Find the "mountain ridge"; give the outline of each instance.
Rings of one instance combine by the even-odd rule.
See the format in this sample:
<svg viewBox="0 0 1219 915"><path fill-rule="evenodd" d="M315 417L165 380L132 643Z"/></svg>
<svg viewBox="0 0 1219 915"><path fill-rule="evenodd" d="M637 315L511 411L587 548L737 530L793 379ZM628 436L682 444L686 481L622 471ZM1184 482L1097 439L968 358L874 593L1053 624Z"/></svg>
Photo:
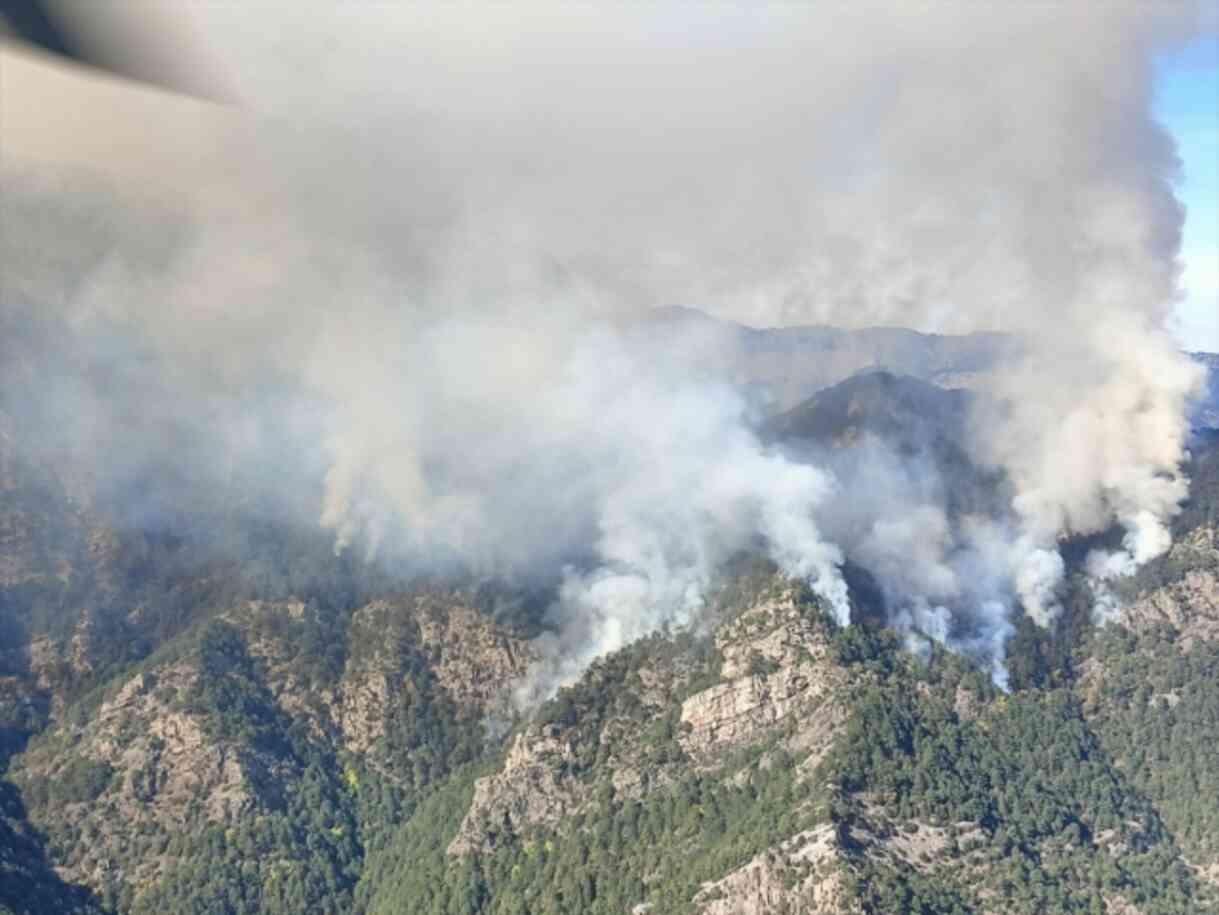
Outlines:
<svg viewBox="0 0 1219 915"><path fill-rule="evenodd" d="M200 538L124 526L79 494L84 483L14 457L10 438L0 450L0 527L6 546L0 593L3 822L0 826L0 911L107 913L452 913L867 913L1199 913L1219 910L1219 809L1198 799L1219 796L1210 750L1219 736L1219 630L1215 578L1219 571L1219 438L1200 431L1191 456L1192 492L1174 528L1174 548L1123 585L1124 615L1103 628L1090 622L1086 602L1046 632L1024 622L1007 644L1013 689L1004 694L978 666L935 645L917 655L872 612L840 628L807 588L756 557L742 556L716 582L700 627L659 632L603 658L537 710L522 715L507 699L532 662L539 616L516 596L488 582L402 581L332 553L326 539L268 527ZM947 391L890 372L862 371L761 426L770 446L839 454L846 465L865 440L933 461L960 488L959 439L969 391Z"/></svg>
<svg viewBox="0 0 1219 915"><path fill-rule="evenodd" d="M665 306L650 311L637 318L642 325L678 336L691 335L708 354L702 365L719 362L720 370L731 380L755 391L770 412L783 412L823 389L864 371L888 371L951 389L979 387L1000 360L1018 356L1020 349L1018 336L989 330L962 334L937 334L896 327L841 328L828 325L757 328L724 319L688 306ZM1219 428L1219 353L1185 352L1208 371L1203 393L1192 407L1191 417L1196 426Z"/></svg>

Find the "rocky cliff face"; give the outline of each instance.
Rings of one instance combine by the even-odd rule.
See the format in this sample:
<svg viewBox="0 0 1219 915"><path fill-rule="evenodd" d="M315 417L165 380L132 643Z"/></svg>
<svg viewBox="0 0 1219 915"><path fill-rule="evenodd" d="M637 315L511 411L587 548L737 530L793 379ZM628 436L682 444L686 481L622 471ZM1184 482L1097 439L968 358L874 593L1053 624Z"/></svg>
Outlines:
<svg viewBox="0 0 1219 915"><path fill-rule="evenodd" d="M590 794L589 787L568 773L575 757L572 745L554 728L541 728L533 732L519 735L513 740L499 773L478 780L470 807L447 851L452 855L463 855L492 850L505 839L511 839L531 827L554 826L577 811L587 800Z"/></svg>
<svg viewBox="0 0 1219 915"><path fill-rule="evenodd" d="M843 715L830 696L844 679L830 660L823 623L816 623L791 587L763 596L715 633L719 682L691 693L695 664L688 658L671 659L663 665L642 657L619 683L609 683L610 674L594 670L588 675L598 690L629 689L630 702L615 704L590 731L584 716L535 724L513 738L500 771L477 781L472 805L448 851L455 856L484 851L539 827L554 827L594 802L601 777L618 799L639 798L666 787L691 768L719 769L734 752L774 737L783 746L812 755L827 748Z"/></svg>
<svg viewBox="0 0 1219 915"><path fill-rule="evenodd" d="M939 651L914 659L892 633L863 624L839 630L805 589L764 567L727 584L707 616L708 633L661 633L605 658L529 716L516 718L505 700L532 660L530 642L482 614L468 592L440 585L327 601L314 594L220 600L223 571L191 565L159 591L83 590L47 607L47 625L19 629L0 670L8 769L0 791L0 878L13 873L7 843L41 851L59 879L93 891L97 905L116 915L188 912L200 900L240 915L302 911L380 913L760 915L975 911L995 915L1089 911L1170 915L1215 911L1219 885L1219 770L1214 763L1219 694L1219 538L1207 500L1197 498L1171 552L1134 582L1114 623L1080 633L1057 680L1004 695L966 661ZM92 550L83 534L67 579L132 567L131 543ZM0 591L10 601L63 578L23 545L20 576ZM127 638L144 640L129 655L118 649Z"/></svg>
<svg viewBox="0 0 1219 915"><path fill-rule="evenodd" d="M703 886L693 900L699 915L766 915L787 911L805 911L819 915L862 915L863 910L849 895L843 884L844 857L834 826L824 825L801 833L754 857L750 862L718 880Z"/></svg>
<svg viewBox="0 0 1219 915"><path fill-rule="evenodd" d="M423 889L383 896L420 868L432 885L472 871L487 874L489 899L511 900L519 883L523 899L568 898L566 911L603 911L596 899L622 898L619 911L765 915L793 912L839 915L885 912L901 898L1001 915L1026 911L1009 862L1017 847L1032 848L1020 865L1055 887L1073 886L1090 861L1161 862L1160 868L1182 866L1154 807L1083 808L1068 785L1075 772L1121 797L1131 790L1061 695L1003 697L958 658L913 659L883 632L837 631L805 591L776 577L735 600L706 641L690 634L652 638L603 660L511 733L496 764L464 783L461 766L497 752L480 725L528 668L530 645L482 616L457 591L425 590L376 599L329 623L306 601L248 601L216 615L199 637L116 679L86 706L72 705L15 760L10 770L64 880L90 887L122 912L160 911L196 881L201 844L266 849L252 864L265 902L324 835L332 851L366 842L379 878L367 892L345 891L369 912L425 910ZM1189 575L1148 592L1119 630L1134 638L1169 627L1191 641L1187 657L1211 642L1193 620L1212 611ZM397 859L392 832L378 835L356 814L388 790L405 805L465 796L451 827L402 827L424 845ZM428 742L423 735L463 720L482 738L466 756L440 757L450 742ZM1153 913L1119 880L1097 897L1105 910ZM1205 574L1213 531L1187 539L1192 573ZM1090 709L1113 703L1104 677ZM595 889L565 888L573 873ZM228 714L254 700L253 717ZM1195 855L1196 874L1203 878L1209 859ZM320 808L321 818L303 830L298 824Z"/></svg>
<svg viewBox="0 0 1219 915"><path fill-rule="evenodd" d="M337 707L330 712L348 750L359 753L368 751L386 732L386 713L419 686L408 676L407 667L413 663L426 668L430 688L442 690L462 714L479 719L502 710L511 687L524 674L533 656L529 643L496 626L466 603L455 593L409 595L396 600L377 600L357 610L351 621L351 638L354 649L349 656L337 689ZM405 632L413 646L406 652L400 640ZM399 638L385 637L397 631Z"/></svg>
<svg viewBox="0 0 1219 915"><path fill-rule="evenodd" d="M1167 555L1148 567L1135 579L1117 621L1100 631L1075 683L1086 716L1118 764L1151 799L1180 844L1194 876L1201 885L1219 889L1219 805L1210 801L1219 791L1219 769L1214 765L1215 723L1219 718L1219 535L1214 524L1204 523L1181 533Z"/></svg>
<svg viewBox="0 0 1219 915"><path fill-rule="evenodd" d="M231 741L217 741L200 715L191 711L183 701L196 684L200 671L190 662L178 662L131 678L101 703L88 721L65 723L23 757L14 774L16 783L35 798L45 794L43 826L64 837L58 851L62 878L101 889L118 882L141 888L157 878L169 861L167 847L172 835L201 822L227 823L254 813L258 805L258 785L286 780L290 775L282 760ZM146 851L129 871L116 863L137 835Z"/></svg>
<svg viewBox="0 0 1219 915"><path fill-rule="evenodd" d="M338 680L323 685L303 676L293 662L300 651L291 624L275 633L276 621L300 622L308 611L302 602L250 602L223 615L232 624L251 629L250 652L264 664L267 684L283 712L305 724L315 737L335 742L354 754L368 753L386 734L387 718L415 687L410 671L417 666L424 668L433 687L444 692L464 714L481 718L503 707L510 685L522 677L533 656L529 643L494 624L466 604L457 592L407 594L373 601L353 612L344 637L351 647Z"/></svg>
<svg viewBox="0 0 1219 915"><path fill-rule="evenodd" d="M253 722L218 723L228 701L248 701L226 692L220 706L209 704L209 681L226 676L208 668L208 649L188 649L184 656L146 664L143 671L114 683L85 714L77 710L58 721L13 762L10 775L29 800L32 822L52 837L59 876L111 898L136 899L189 859L190 841L214 827L224 832L284 809L291 795L300 790L307 760L299 746L309 747L336 766L331 777L340 780L335 754L349 755L348 772L372 768L393 780L403 780L385 740L395 718L415 700L420 678L450 696L457 713L476 724L523 673L529 647L461 603L456 594L409 594L372 602L352 614L347 630L351 651L336 680L328 682L300 662L300 628L310 610L301 602L250 602L219 615L216 620L238 637L234 645L250 659L246 689L268 701ZM285 745L278 733L295 725L304 729L306 744ZM422 639L405 652L402 637Z"/></svg>
<svg viewBox="0 0 1219 915"><path fill-rule="evenodd" d="M1137 595L1123 606L1120 619L1123 624L1134 631L1142 632L1156 626L1167 626L1178 632L1181 649L1187 650L1197 641L1219 642L1219 528L1205 524L1191 531L1174 543L1169 552L1160 562L1169 580Z"/></svg>
<svg viewBox="0 0 1219 915"><path fill-rule="evenodd" d="M620 868L641 868L644 886L630 910L760 915L913 911L976 911L991 914L1059 910L1067 898L1090 898L1099 911L1173 911L1129 889L1138 878L1124 876L1091 897L1079 895L1078 876L1092 868L1161 868L1190 883L1190 911L1209 911L1202 866L1189 873L1160 817L1175 815L1144 800L1106 751L1065 692L1007 697L947 656L929 666L886 648L883 634L837 633L793 590L776 586L731 613L712 635L713 657L700 665L684 659L694 673L675 685L656 682L656 665L642 652L621 660L620 670L592 670L586 682L557 697L555 710L515 736L496 771L479 779L446 855L450 858L480 857L490 870L579 847L579 861L597 848L594 823L635 823L656 818L672 831L649 835L654 854L623 852ZM745 796L745 807L767 810L751 838L707 868L715 875L683 888L660 858L675 856L686 874L702 874L704 849L719 842L714 810L732 809ZM1188 637L1192 620L1210 610L1188 575L1148 603L1158 607L1170 592ZM1052 887L1044 895L1013 879L1013 867L1025 868ZM1093 805L1077 795L1103 786L1113 800ZM1209 532L1184 542L1188 550L1210 548ZM667 712L672 725L668 742L656 725ZM1125 632L1138 637L1133 609ZM688 798L693 820L681 819ZM599 695L600 709L584 704Z"/></svg>
<svg viewBox="0 0 1219 915"><path fill-rule="evenodd" d="M713 763L731 751L761 739L787 721L799 722L788 742L790 750L812 750L829 748L835 728L845 717L833 694L844 684L843 672L832 663L824 631L802 612L790 591L750 608L715 632L714 642L722 658L721 683L690 696L681 704L681 744L693 759L704 764Z"/></svg>

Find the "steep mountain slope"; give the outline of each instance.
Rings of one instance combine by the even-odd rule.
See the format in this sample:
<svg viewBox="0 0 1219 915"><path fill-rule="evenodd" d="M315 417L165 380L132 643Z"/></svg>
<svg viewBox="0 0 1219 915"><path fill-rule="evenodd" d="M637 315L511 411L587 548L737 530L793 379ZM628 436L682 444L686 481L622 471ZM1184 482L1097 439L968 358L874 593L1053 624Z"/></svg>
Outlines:
<svg viewBox="0 0 1219 915"><path fill-rule="evenodd" d="M641 644L600 663L516 737L499 768L474 782L459 776L437 796L428 832L410 824L367 866L361 895L371 912L993 912L997 913L1090 911L1199 912L1210 906L1159 814L1105 751L1070 691L1050 690L1005 697L958 659L940 654L924 666L882 632L834 629L813 599L773 577L719 624L713 654L700 662L665 639ZM679 676L656 679L659 661Z"/></svg>
<svg viewBox="0 0 1219 915"><path fill-rule="evenodd" d="M896 327L847 329L827 326L754 328L711 317L693 308L671 307L656 309L640 320L643 335L657 340L679 345L698 355L697 363L706 373L751 390L768 411L781 412L793 408L821 390L859 373L883 370L910 377L947 389L975 389L983 385L998 364L1020 353L1018 340L996 332L955 335L927 334ZM1207 370L1207 383L1191 414L1196 426L1219 428L1219 354L1199 353L1190 354Z"/></svg>
<svg viewBox="0 0 1219 915"><path fill-rule="evenodd" d="M483 727L531 657L520 637L491 623L484 595L421 583L408 592L388 588L373 567L336 558L326 537L269 529L239 518L202 536L161 534L110 526L70 496L70 484L50 467L36 467L1 453L5 472L0 497L0 527L6 532L5 577L0 583L0 763L5 769L0 846L0 911L257 911L347 911L363 849L437 778L483 750Z"/></svg>
<svg viewBox="0 0 1219 915"><path fill-rule="evenodd" d="M964 390L944 390L914 378L885 371L864 371L817 393L792 409L769 418L760 428L763 438L791 453L832 469L846 492L868 491L862 474L875 473L877 468L864 464L861 468L860 452L882 448L905 468L936 480L951 516L970 511L996 516L1003 512L1011 496L1000 474L977 466L969 455L969 410L973 395Z"/></svg>
<svg viewBox="0 0 1219 915"><path fill-rule="evenodd" d="M164 654L82 703L16 759L13 774L62 874L83 881L116 911L621 912L930 912L1207 911L1204 875L1191 870L1176 843L1175 811L1148 798L1116 758L1130 743L1093 728L1095 699L1057 688L1005 697L960 659L942 654L920 663L881 630L836 629L809 594L759 567L721 592L714 640L658 636L604 659L498 749L480 736L487 700L505 681L471 671L517 675L528 650L461 608L457 596L434 593L368 605L350 619L352 649L337 677L315 669L319 648L305 651L308 610L293 604L247 606L206 623L189 650Z"/></svg>
<svg viewBox="0 0 1219 915"><path fill-rule="evenodd" d="M645 319L645 332L663 339L683 340L702 356L705 370L754 391L774 411L787 410L824 388L858 373L882 369L948 388L970 388L987 375L999 360L1017 351L1013 339L995 333L954 336L925 334L901 328L868 328L851 330L825 326L757 329L717 319L690 308L665 308L656 310Z"/></svg>
<svg viewBox="0 0 1219 915"><path fill-rule="evenodd" d="M68 884L55 872L47 859L41 838L28 824L24 807L16 789L8 783L0 783L0 913L64 913L68 915L100 915L102 909L85 888Z"/></svg>
<svg viewBox="0 0 1219 915"><path fill-rule="evenodd" d="M1105 627L1096 640L1077 686L1090 724L1135 785L1155 804L1201 879L1219 887L1219 766L1214 763L1219 715L1219 433L1197 440L1190 468L1192 476L1191 498L1174 529L1174 544L1168 554L1150 564L1128 585L1118 625Z"/></svg>
<svg viewBox="0 0 1219 915"><path fill-rule="evenodd" d="M884 438L904 452L933 447L944 449L961 446L965 437L969 394L960 390L947 390L911 377L884 370L863 371L842 382L820 391L790 410L768 420L765 426L765 435L776 440L807 439L837 446L847 445L868 434Z"/></svg>
<svg viewBox="0 0 1219 915"><path fill-rule="evenodd" d="M605 658L529 717L510 706L511 687L530 667L535 609L501 586L399 581L333 554L324 538L237 520L204 536L142 531L109 522L70 476L0 454L4 577L0 584L0 705L5 767L0 789L0 911L110 913L781 913L1202 913L1219 910L1219 786L1213 752L1219 729L1219 436L1200 434L1193 445L1191 498L1177 522L1172 551L1123 585L1123 614L1098 630L1077 614L1037 676L1013 676L1016 691L1005 695L965 659L937 650L921 661L879 626L836 627L807 589L746 556L724 574L702 630L660 633ZM934 465L963 492L974 470L960 461L965 395L882 373L863 373L770 422L771 441L846 454L865 437ZM1011 641L1012 670L1032 669L1050 634Z"/></svg>
<svg viewBox="0 0 1219 915"><path fill-rule="evenodd" d="M9 772L64 879L93 888L107 908L135 912L188 911L347 911L364 848L376 844L378 831L407 811L431 782L483 752L482 722L524 670L529 647L493 626L454 593L424 592L373 601L340 621L300 602L253 602L221 612L81 699L13 761Z"/></svg>

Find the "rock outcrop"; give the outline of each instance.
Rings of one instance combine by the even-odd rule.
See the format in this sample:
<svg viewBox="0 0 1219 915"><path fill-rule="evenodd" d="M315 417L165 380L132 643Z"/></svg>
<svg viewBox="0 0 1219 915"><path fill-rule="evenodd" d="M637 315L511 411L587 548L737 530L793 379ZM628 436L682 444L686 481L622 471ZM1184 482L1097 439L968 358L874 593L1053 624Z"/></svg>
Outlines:
<svg viewBox="0 0 1219 915"><path fill-rule="evenodd" d="M216 740L199 716L181 704L200 676L196 666L180 662L134 676L99 706L94 716L82 725L67 725L56 733L54 742L40 745L25 755L16 776L19 785L31 792L51 791L53 798L47 808L52 819L70 824L76 843L63 851L60 872L65 879L104 889L117 879L138 887L155 879L172 858L163 849L168 837L192 822L230 823L253 812L258 803L254 783L283 780L290 775L283 760L230 742ZM135 873L116 874L109 863L133 836L145 836L158 853L143 855Z"/></svg>
<svg viewBox="0 0 1219 915"><path fill-rule="evenodd" d="M720 758L726 752L754 741L790 719L794 725L793 744L795 749L812 749L830 742L834 728L843 718L834 708L833 692L843 681L842 672L831 663L824 629L803 611L790 591L762 601L716 631L715 643L723 659L720 683L687 698L681 706L682 745L694 759L707 763Z"/></svg>
<svg viewBox="0 0 1219 915"><path fill-rule="evenodd" d="M1124 607L1121 613L1121 622L1136 631L1160 624L1168 625L1177 631L1182 649L1187 650L1197 640L1212 642L1219 641L1219 530L1211 526L1201 526L1173 545L1163 561L1167 566L1181 570L1171 581L1139 596Z"/></svg>
<svg viewBox="0 0 1219 915"><path fill-rule="evenodd" d="M628 715L615 704L590 735L584 723L591 715L577 715L575 723L534 723L514 737L500 771L477 781L473 801L448 852L455 855L489 851L507 839L534 829L555 827L593 801L599 778L610 784L617 799L638 798L667 785L691 766L712 771L724 766L733 752L774 736L784 748L801 756L800 774L811 773L846 716L833 694L845 676L830 657L824 624L793 589L772 589L715 631L714 643L719 661L719 682L689 694L690 664L674 657L662 664L644 659L625 681L634 712ZM671 741L676 755L653 756L654 731L679 709ZM597 668L586 675L596 693L623 689L597 683ZM592 779L581 768L588 757L597 759Z"/></svg>
<svg viewBox="0 0 1219 915"><path fill-rule="evenodd" d="M456 836L447 848L450 855L462 855L494 849L503 838L511 837L527 827L552 826L578 810L588 796L588 787L565 771L574 758L572 745L561 736L557 728L546 727L536 731L519 734L513 741L500 771L477 781L473 800Z"/></svg>
<svg viewBox="0 0 1219 915"><path fill-rule="evenodd" d="M285 742L273 740L266 746L251 733L218 729L212 717L226 709L200 706L201 656L194 649L175 659L152 665L114 685L87 716L70 716L56 723L13 763L12 777L31 800L34 825L59 838L55 856L62 878L104 892L137 893L154 884L174 866L183 843L208 829L247 824L282 806L303 775L303 764ZM424 683L431 703L447 696L446 714L478 723L523 673L530 656L528 646L460 602L455 594L420 593L377 600L356 611L346 623L347 660L331 680L318 673L314 657L301 664L299 640L312 610L300 601L248 601L218 615L215 621L238 636L251 662L243 671L245 695L267 704L259 714L271 715L276 729L300 723L320 754L367 754L369 765L392 780L394 761L380 745L390 720ZM60 644L44 638L31 643L27 663L34 676L51 683L67 668L88 667L91 629L87 613L72 635ZM19 691L23 681L11 676L0 682L0 691ZM144 851L132 856L132 841Z"/></svg>
<svg viewBox="0 0 1219 915"><path fill-rule="evenodd" d="M523 676L532 657L530 645L464 604L458 594L421 592L374 600L354 612L347 628L348 656L337 683L315 683L301 678L292 663L299 646L293 645L290 625L278 636L265 634L268 627L258 625L276 616L288 621L300 621L308 610L300 601L250 602L224 615L235 626L251 630L250 652L264 664L266 682L280 708L292 718L305 722L315 738L337 742L350 753L367 754L385 734L387 719L412 685L411 673L425 672L464 715L479 718L497 709L505 700L511 684Z"/></svg>
<svg viewBox="0 0 1219 915"><path fill-rule="evenodd" d="M859 915L863 911L847 897L843 879L843 856L833 825L825 825L796 835L774 848L755 856L750 862L716 881L703 886L693 900L699 915L777 915L781 913L806 912L818 915Z"/></svg>

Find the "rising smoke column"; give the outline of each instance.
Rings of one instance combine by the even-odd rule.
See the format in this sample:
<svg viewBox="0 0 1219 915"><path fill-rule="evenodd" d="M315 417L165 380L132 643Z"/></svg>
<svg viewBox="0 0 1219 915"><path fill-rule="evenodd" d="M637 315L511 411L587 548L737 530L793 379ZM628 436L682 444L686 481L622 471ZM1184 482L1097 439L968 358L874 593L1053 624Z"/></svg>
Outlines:
<svg viewBox="0 0 1219 915"><path fill-rule="evenodd" d="M555 329L445 322L418 337L419 346L402 345L400 353L424 385L386 404L382 385L361 386L350 409L375 413L386 406L416 419L408 426L394 424L369 447L346 451L348 437L337 439L323 522L337 527L340 548L352 540L426 567L446 558L459 569L508 578L542 568L561 569L557 601L551 612L558 635L539 644L543 657L522 695L536 700L579 674L591 660L668 625L688 625L698 618L715 577L728 559L744 550L761 550L787 574L810 582L842 625L851 619L838 548L824 541L814 521L816 510L832 490L832 478L815 467L790 460L763 447L748 426L746 401L731 387L697 379L676 339L651 347L614 327L592 323L556 340ZM515 364L519 372L469 377L473 353L492 353L503 347L520 349L520 361L498 357L499 368Z"/></svg>
<svg viewBox="0 0 1219 915"><path fill-rule="evenodd" d="M1014 599L1043 622L1052 618L1062 569L1057 539L1119 523L1128 531L1125 552L1093 561L1098 579L1155 555L1182 494L1184 402L1198 379L1162 329L1175 288L1181 211L1172 194L1173 144L1149 115L1153 53L1192 28L1189 5L1114 1L1101 4L982 4L708 7L671 3L579 7L538 2L480 10L317 3L209 4L193 9L247 100L241 128L218 147L216 172L176 203L189 212L172 250L145 257L138 232L103 225L108 241L66 285L51 264L5 253L24 291L54 288L48 299L91 345L122 338L115 352L154 351L171 367L173 400L149 383L136 411L81 394L96 422L122 425L126 448L175 457L142 416L215 405L216 429L271 427L268 387L289 388L324 432L293 453L326 457L322 504L302 489L299 508L334 531L337 546L400 559L410 569L467 567L486 574L545 574L564 582L556 613L564 656L583 660L663 623L690 618L714 566L734 549L759 546L790 572L812 578L845 616L837 553L815 522L834 486L822 471L795 465L757 444L738 394L700 378L681 338L651 347L611 329L655 304L692 303L754 325L901 325L937 331L1002 330L1022 335L1024 356L996 374L990 407L974 416L973 456L1006 472L1014 488L1010 516L944 532L942 493L880 511L852 544L887 574L920 626L951 639L954 628L998 659ZM36 223L14 244L55 253L94 224L57 227L38 242Z"/></svg>
<svg viewBox="0 0 1219 915"><path fill-rule="evenodd" d="M406 17L397 36L440 74L408 59L407 83L427 86L427 98L405 97L460 124L471 143L455 152L473 177L454 188L467 218L441 272L449 277L490 269L518 297L548 299L559 276L613 308L687 300L753 324L897 324L931 330L1006 330L1025 337L1024 358L1001 369L992 385L993 402L976 417L975 455L1009 473L1015 524L998 565L1027 611L1042 623L1052 620L1063 570L1057 539L1121 524L1127 532L1124 551L1092 560L1097 579L1128 570L1166 548L1166 524L1186 490L1179 471L1186 429L1183 409L1199 377L1163 329L1176 289L1181 211L1171 188L1178 166L1171 140L1151 116L1153 54L1195 26L1198 12L1188 3L1008 4L944 3L905 12L869 2L828 12L779 6L705 12L683 5L573 11L542 3L526 5L522 17ZM353 44L369 38L369 22L323 22L325 31L350 26ZM468 300L496 300L503 288L462 289ZM489 150L515 165L505 176L501 162L469 150ZM474 52L470 40L485 33L498 39ZM441 128L437 148L453 153Z"/></svg>
<svg viewBox="0 0 1219 915"><path fill-rule="evenodd" d="M1090 556L1088 568L1103 598L1102 581L1131 571L1169 547L1168 523L1187 493L1188 483L1180 471L1188 432L1187 405L1201 381L1201 370L1179 351L1164 329L1169 310L1176 297L1182 211L1171 188L1179 166L1171 140L1151 116L1152 60L1158 26L1172 25L1137 7L1096 26L1093 49L1077 61L1061 51L1074 93L1043 101L1056 116L1058 133L1070 140L1053 149L1053 158L1021 169L1027 197L1021 204L1029 236L1022 250L1029 292L1051 304L1051 310L1026 308L1014 326L1034 341L1023 360L1000 371L993 389L1000 410L979 422L979 449L1007 471L1017 490L1012 504L1020 523L1015 579L1024 607L1039 622L1049 622L1057 611L1055 592L1064 570L1054 542L1064 535L1100 532L1115 522L1125 530L1122 551ZM1183 13L1188 7L1169 7L1156 13Z"/></svg>

